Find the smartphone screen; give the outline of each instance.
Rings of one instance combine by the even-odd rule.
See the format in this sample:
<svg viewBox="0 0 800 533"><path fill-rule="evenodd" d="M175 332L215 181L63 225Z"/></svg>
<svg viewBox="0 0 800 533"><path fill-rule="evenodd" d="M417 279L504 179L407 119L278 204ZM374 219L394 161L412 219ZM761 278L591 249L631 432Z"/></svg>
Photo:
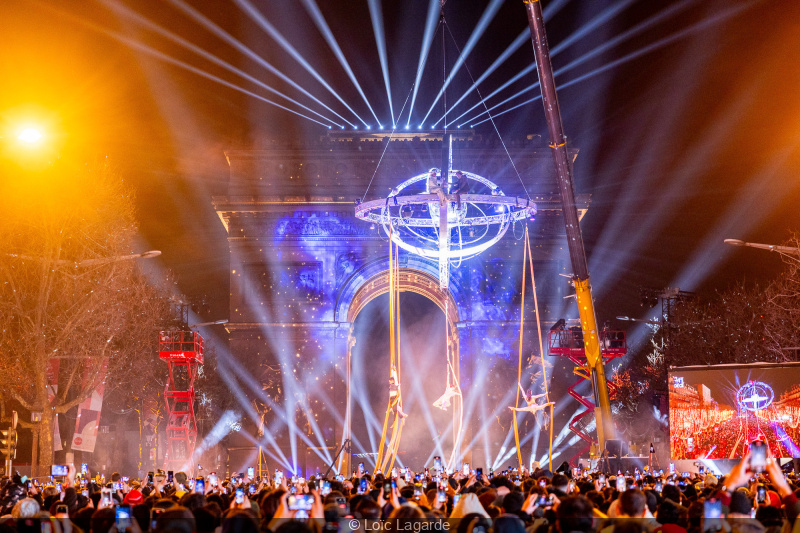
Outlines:
<svg viewBox="0 0 800 533"><path fill-rule="evenodd" d="M469 475L470 471L470 467L469 463L463 463L462 468L462 475L467 476Z"/></svg>
<svg viewBox="0 0 800 533"><path fill-rule="evenodd" d="M171 470L167 472L167 480L169 483L173 483L174 477L174 472Z"/></svg>
<svg viewBox="0 0 800 533"><path fill-rule="evenodd" d="M391 497L392 486L392 482L390 481L385 481L383 485L383 493L384 499L390 499Z"/></svg>
<svg viewBox="0 0 800 533"><path fill-rule="evenodd" d="M362 477L359 483L359 494L364 494L367 492L368 486L367 479Z"/></svg>
<svg viewBox="0 0 800 533"><path fill-rule="evenodd" d="M154 476L154 472L150 471L149 471L147 475L148 483L151 484L153 483Z"/></svg>
<svg viewBox="0 0 800 533"><path fill-rule="evenodd" d="M129 505L120 505L116 507L115 517L116 525L118 531L123 531L131 526L131 509Z"/></svg>
<svg viewBox="0 0 800 533"><path fill-rule="evenodd" d="M476 472L477 477L482 477L483 473L483 469L481 468L477 468L475 472Z"/></svg>
<svg viewBox="0 0 800 533"><path fill-rule="evenodd" d="M447 501L447 493L446 488L440 486L437 491L437 500L442 503Z"/></svg>
<svg viewBox="0 0 800 533"><path fill-rule="evenodd" d="M365 471L363 462L360 462L358 465L358 475L361 476L363 475Z"/></svg>
<svg viewBox="0 0 800 533"><path fill-rule="evenodd" d="M255 476L255 471L254 467L249 467L247 470L247 476L251 479L253 479Z"/></svg>
<svg viewBox="0 0 800 533"><path fill-rule="evenodd" d="M303 495L290 495L287 502L289 510L296 511L310 511L313 505L314 500L314 496L309 494Z"/></svg>
<svg viewBox="0 0 800 533"><path fill-rule="evenodd" d="M757 489L757 502L760 503L765 503L767 500L767 494L766 489L763 485L759 485Z"/></svg>
<svg viewBox="0 0 800 533"><path fill-rule="evenodd" d="M51 468L51 476L67 476L68 474L68 469L67 465L52 465Z"/></svg>
<svg viewBox="0 0 800 533"><path fill-rule="evenodd" d="M437 470L441 470L442 468L442 464L441 457L439 456L435 456L434 459L434 464L433 468Z"/></svg>
<svg viewBox="0 0 800 533"><path fill-rule="evenodd" d="M765 472L767 459L767 445L765 442L757 440L752 442L750 445L751 456L750 457L750 470L755 473Z"/></svg>
<svg viewBox="0 0 800 533"><path fill-rule="evenodd" d="M242 504L244 501L244 490L241 488L237 488L236 491L235 498L235 502L238 504Z"/></svg>
<svg viewBox="0 0 800 533"><path fill-rule="evenodd" d="M669 463L669 473L674 475L675 469L674 463Z"/></svg>
<svg viewBox="0 0 800 533"><path fill-rule="evenodd" d="M82 463L81 466L81 474L86 475L88 472L88 464L86 463Z"/></svg>
<svg viewBox="0 0 800 533"><path fill-rule="evenodd" d="M196 479L195 484L193 490L193 492L203 494L205 493L205 481L202 477Z"/></svg>
<svg viewBox="0 0 800 533"><path fill-rule="evenodd" d="M605 474L600 474L598 480L601 487L604 487L606 482L606 479Z"/></svg>
<svg viewBox="0 0 800 533"><path fill-rule="evenodd" d="M331 486L330 481L324 480L321 483L321 495L323 496L327 496L331 491Z"/></svg>
<svg viewBox="0 0 800 533"><path fill-rule="evenodd" d="M717 519L721 518L722 511L721 506L721 501L715 498L707 498L704 503L704 518L709 519ZM715 529L704 528L707 531Z"/></svg>
<svg viewBox="0 0 800 533"><path fill-rule="evenodd" d="M616 484L616 488L619 492L623 492L627 489L626 488L625 478L621 477L617 477Z"/></svg>

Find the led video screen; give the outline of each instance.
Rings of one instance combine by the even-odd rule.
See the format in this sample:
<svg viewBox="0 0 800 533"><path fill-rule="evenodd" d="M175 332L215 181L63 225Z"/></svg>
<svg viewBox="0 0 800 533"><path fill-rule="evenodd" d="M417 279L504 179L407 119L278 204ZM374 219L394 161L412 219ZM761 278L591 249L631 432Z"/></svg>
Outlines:
<svg viewBox="0 0 800 533"><path fill-rule="evenodd" d="M764 440L775 458L800 457L800 365L758 365L734 366L723 365L708 367L692 367L674 368L668 373L670 449L672 459L732 459L742 457L753 440Z"/></svg>

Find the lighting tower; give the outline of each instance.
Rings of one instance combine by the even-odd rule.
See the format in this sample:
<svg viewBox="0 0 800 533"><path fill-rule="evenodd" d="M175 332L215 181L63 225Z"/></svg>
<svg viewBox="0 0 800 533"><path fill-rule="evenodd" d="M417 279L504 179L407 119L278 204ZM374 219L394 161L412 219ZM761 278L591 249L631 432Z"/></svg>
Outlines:
<svg viewBox="0 0 800 533"><path fill-rule="evenodd" d="M166 469L176 471L184 469L186 465L190 464L194 453L197 434L197 426L195 414L195 394L194 385L199 366L204 363L204 342L202 337L194 331L160 331L159 336L159 357L168 364L169 375L164 394L167 414L167 451L165 457Z"/></svg>
<svg viewBox="0 0 800 533"><path fill-rule="evenodd" d="M557 175L572 267L587 364L592 380L598 441L601 451L605 446L605 440L614 439L615 431L611 416L609 393L600 348L600 341L591 290L588 267L574 194L571 164L568 155L550 57L541 4L538 0L524 0L528 17L545 112Z"/></svg>

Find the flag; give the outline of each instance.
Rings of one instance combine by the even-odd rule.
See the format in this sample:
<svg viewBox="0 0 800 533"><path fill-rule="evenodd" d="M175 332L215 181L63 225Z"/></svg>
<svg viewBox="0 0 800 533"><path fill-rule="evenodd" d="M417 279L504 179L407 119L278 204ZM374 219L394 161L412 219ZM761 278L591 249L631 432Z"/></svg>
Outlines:
<svg viewBox="0 0 800 533"><path fill-rule="evenodd" d="M89 452L93 452L96 444L103 399L104 385L101 383L92 393L90 397L85 400L79 406L76 422L75 432L73 436L71 449Z"/></svg>

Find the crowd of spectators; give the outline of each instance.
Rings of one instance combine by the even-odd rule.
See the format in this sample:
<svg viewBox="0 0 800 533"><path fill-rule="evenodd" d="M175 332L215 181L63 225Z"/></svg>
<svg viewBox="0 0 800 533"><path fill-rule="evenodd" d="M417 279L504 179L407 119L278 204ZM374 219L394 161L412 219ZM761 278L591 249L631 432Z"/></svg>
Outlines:
<svg viewBox="0 0 800 533"><path fill-rule="evenodd" d="M399 467L387 475L355 472L352 477L301 478L276 475L267 480L235 474L225 480L213 473L193 480L180 471L174 474L158 471L141 479L128 479L114 473L108 481L76 475L71 465L67 477L41 485L18 475L2 479L0 493L0 533L122 533L122 529L130 533L296 533L362 531L453 531L457 533L697 533L709 531L729 531L733 533L800 532L797 476L784 474L775 460L768 460L765 472L751 472L749 454L725 476L653 472L615 473L571 469L566 463L555 472L540 467L530 471L511 469L502 472L461 470L449 474L432 469L416 474Z"/></svg>

